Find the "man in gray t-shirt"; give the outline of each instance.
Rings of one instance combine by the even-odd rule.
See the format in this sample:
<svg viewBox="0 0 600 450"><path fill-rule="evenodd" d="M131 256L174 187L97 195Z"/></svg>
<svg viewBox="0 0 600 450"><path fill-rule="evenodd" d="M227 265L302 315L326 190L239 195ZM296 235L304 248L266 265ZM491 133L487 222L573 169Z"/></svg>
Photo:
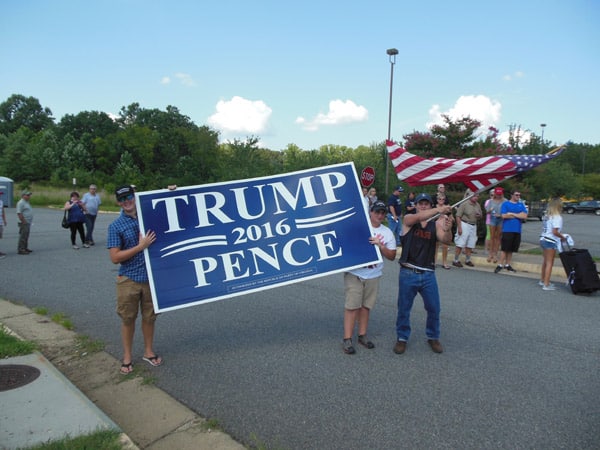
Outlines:
<svg viewBox="0 0 600 450"><path fill-rule="evenodd" d="M18 225L19 229L18 254L21 255L27 255L33 251L28 248L28 239L29 237L31 224L33 220L33 211L29 202L32 192L26 189L22 191L21 198L17 204L16 210L19 221Z"/></svg>

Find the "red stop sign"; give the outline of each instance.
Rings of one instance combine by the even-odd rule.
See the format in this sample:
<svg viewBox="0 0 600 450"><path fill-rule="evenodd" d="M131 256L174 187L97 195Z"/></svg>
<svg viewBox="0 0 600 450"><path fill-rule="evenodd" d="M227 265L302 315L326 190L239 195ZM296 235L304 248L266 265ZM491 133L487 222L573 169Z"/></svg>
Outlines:
<svg viewBox="0 0 600 450"><path fill-rule="evenodd" d="M370 187L374 182L375 178L375 172L373 168L369 166L368 166L363 169L361 174L360 179L362 186L366 187Z"/></svg>

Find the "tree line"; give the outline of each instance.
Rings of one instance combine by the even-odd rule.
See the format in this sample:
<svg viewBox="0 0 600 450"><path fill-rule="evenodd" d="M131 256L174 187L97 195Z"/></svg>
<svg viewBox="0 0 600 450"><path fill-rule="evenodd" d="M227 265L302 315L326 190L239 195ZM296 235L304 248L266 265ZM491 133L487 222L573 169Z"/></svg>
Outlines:
<svg viewBox="0 0 600 450"><path fill-rule="evenodd" d="M260 147L257 135L220 143L219 132L205 125L197 125L174 106L167 106L165 110L142 108L137 102L122 107L117 118L96 110L64 115L58 122L54 119L50 108L42 106L37 98L14 94L0 104L0 175L12 178L21 189L32 183L46 183L59 187L68 186L75 177L80 185L96 184L109 191L119 184L134 183L142 190L159 189L171 184L185 186L264 176L353 161L358 172L367 166L374 167L376 175L374 186L384 200L389 194L388 190L399 183L387 158L385 140L353 148L331 144L314 149L302 149L294 144L288 144L285 149L275 150ZM489 155L546 153L551 145L533 133L530 140L522 142L519 126L511 126L509 144L502 144L498 139L498 130L490 128L485 136L478 135L481 123L469 117L453 120L445 115L444 122L425 132L413 131L397 141L409 151L424 157L441 156L456 158ZM516 183L530 200L562 195L571 198L600 197L600 145L570 143L567 151L554 160L508 182L505 188ZM464 190L464 185L448 186L457 196ZM385 186L387 169L390 186Z"/></svg>

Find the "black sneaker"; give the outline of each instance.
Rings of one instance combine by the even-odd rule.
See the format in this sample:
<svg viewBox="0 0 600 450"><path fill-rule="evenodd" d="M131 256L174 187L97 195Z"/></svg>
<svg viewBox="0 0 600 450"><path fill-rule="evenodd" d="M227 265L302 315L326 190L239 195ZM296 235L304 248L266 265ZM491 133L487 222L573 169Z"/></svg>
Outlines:
<svg viewBox="0 0 600 450"><path fill-rule="evenodd" d="M463 267L462 263L459 261L455 261L451 264L456 267L461 268Z"/></svg>
<svg viewBox="0 0 600 450"><path fill-rule="evenodd" d="M344 339L343 342L343 349L344 353L349 354L354 354L355 352L355 350L352 343L352 339Z"/></svg>
<svg viewBox="0 0 600 450"><path fill-rule="evenodd" d="M504 268L500 265L499 265L495 268L494 273L498 273Z"/></svg>
<svg viewBox="0 0 600 450"><path fill-rule="evenodd" d="M510 266L512 265L507 265L506 264L505 269L511 272L515 272L517 271Z"/></svg>
<svg viewBox="0 0 600 450"><path fill-rule="evenodd" d="M366 335L359 335L358 338L358 343L369 349L371 349L375 348L375 347L374 343L367 339Z"/></svg>

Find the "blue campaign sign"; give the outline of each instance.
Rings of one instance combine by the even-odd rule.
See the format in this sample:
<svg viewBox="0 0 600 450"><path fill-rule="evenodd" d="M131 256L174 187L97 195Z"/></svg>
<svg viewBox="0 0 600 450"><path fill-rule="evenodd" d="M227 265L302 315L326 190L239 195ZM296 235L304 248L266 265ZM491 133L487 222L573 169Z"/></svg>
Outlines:
<svg viewBox="0 0 600 450"><path fill-rule="evenodd" d="M280 175L166 190L135 193L141 232L154 230L158 238L145 252L155 310L161 312L228 298L381 262L379 250L368 242L371 232L359 182L352 162Z"/></svg>

